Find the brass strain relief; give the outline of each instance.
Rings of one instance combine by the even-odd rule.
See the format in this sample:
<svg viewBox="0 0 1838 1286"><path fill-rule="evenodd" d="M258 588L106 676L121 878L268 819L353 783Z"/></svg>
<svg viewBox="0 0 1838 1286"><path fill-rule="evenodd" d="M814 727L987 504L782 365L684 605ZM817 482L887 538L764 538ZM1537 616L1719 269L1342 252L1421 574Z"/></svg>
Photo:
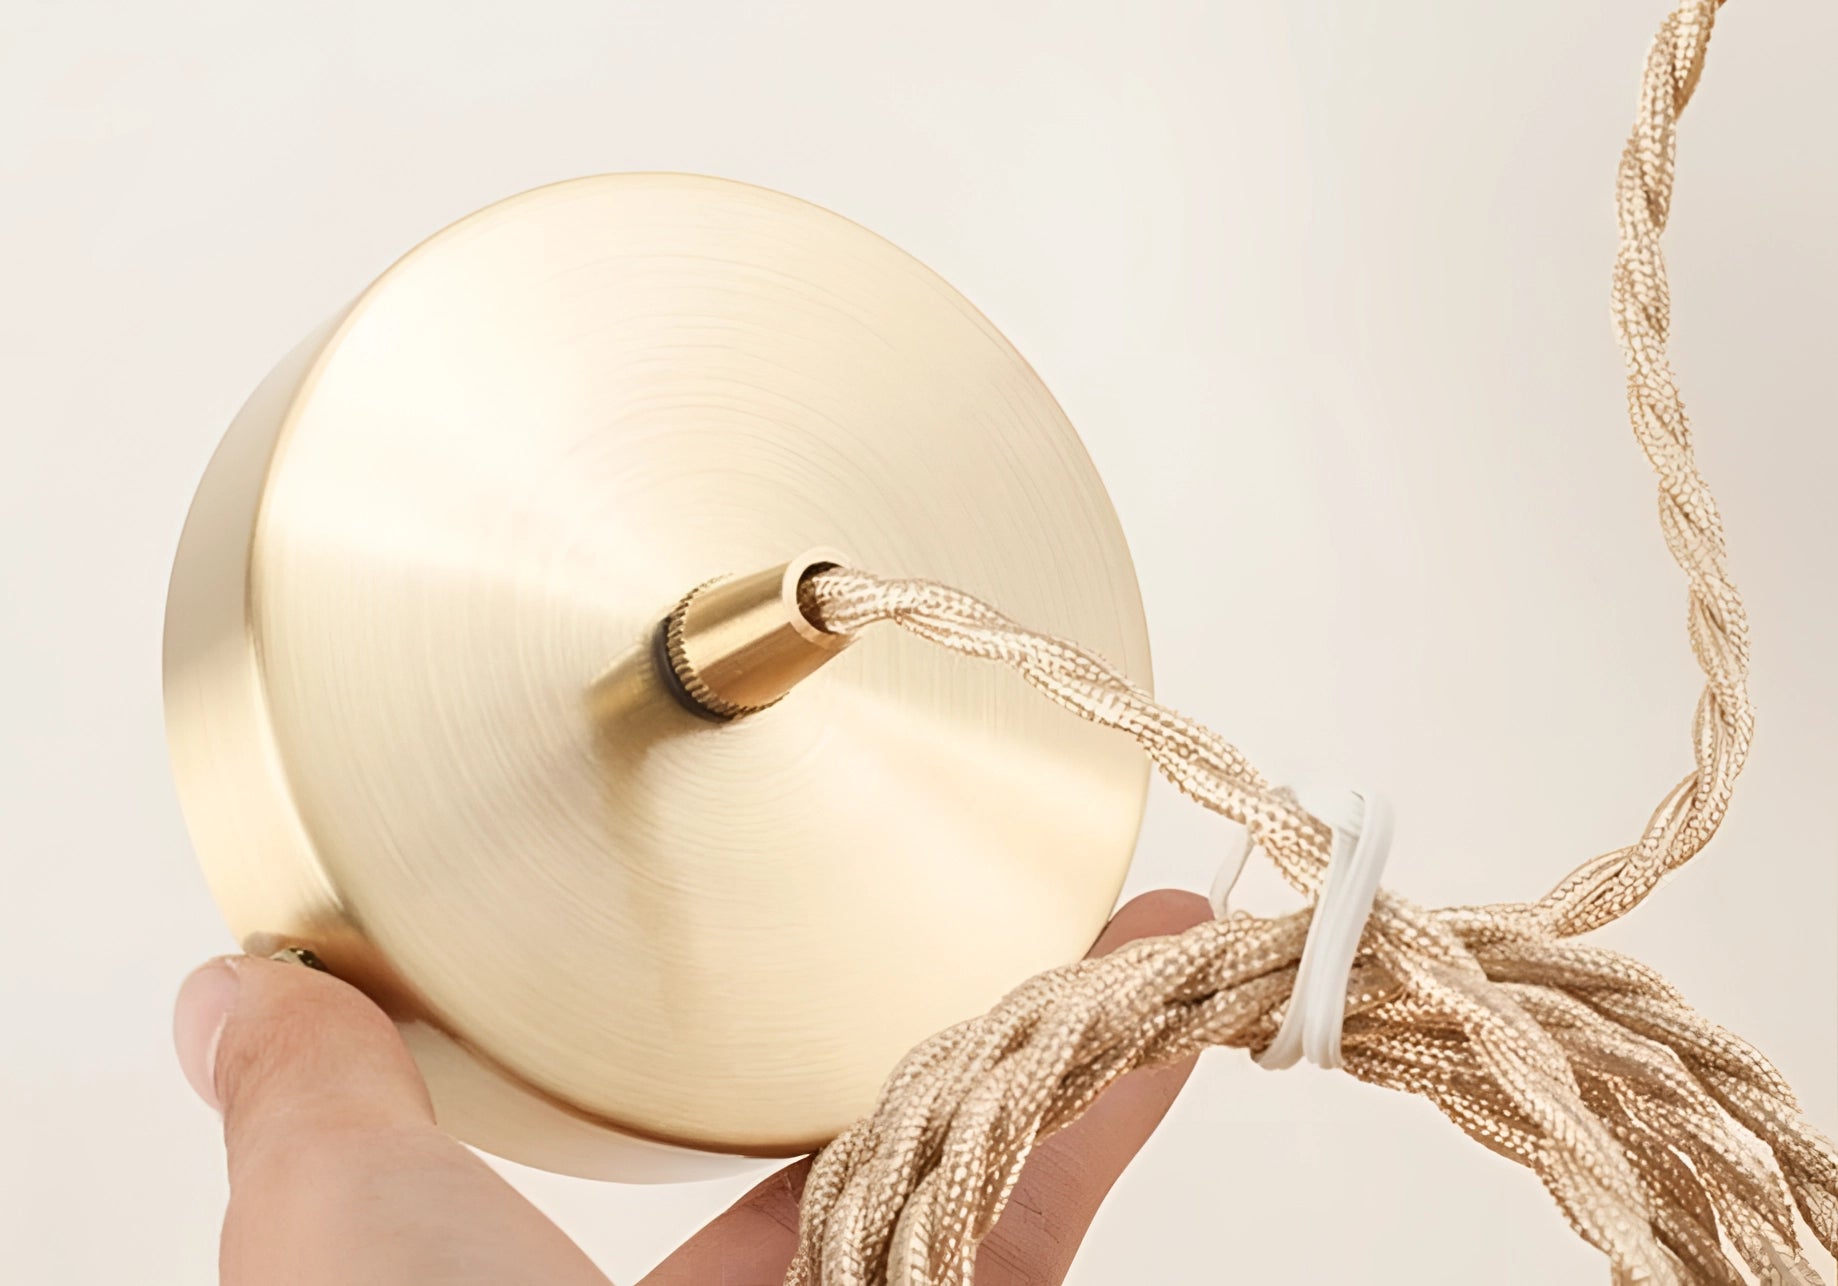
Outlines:
<svg viewBox="0 0 1838 1286"><path fill-rule="evenodd" d="M661 680L682 706L703 718L724 723L768 708L845 648L852 637L822 630L806 617L799 602L799 585L812 572L844 563L841 554L818 548L776 567L748 575L717 578L692 589L666 615L654 635L653 650Z"/></svg>

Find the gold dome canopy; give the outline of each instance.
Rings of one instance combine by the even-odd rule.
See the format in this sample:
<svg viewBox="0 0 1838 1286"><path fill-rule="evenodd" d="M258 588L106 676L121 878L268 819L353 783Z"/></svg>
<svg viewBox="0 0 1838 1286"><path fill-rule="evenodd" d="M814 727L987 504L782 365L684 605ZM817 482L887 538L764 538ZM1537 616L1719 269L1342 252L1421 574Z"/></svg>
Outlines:
<svg viewBox="0 0 1838 1286"><path fill-rule="evenodd" d="M945 580L1108 655L1147 686L1148 644L1135 579L1119 524L1077 435L1041 381L989 322L933 272L859 225L786 196L732 182L679 175L614 175L555 184L485 208L413 250L274 370L234 422L200 486L175 563L166 627L167 723L184 809L214 893L246 950L302 945L375 997L401 1022L449 1128L492 1152L550 1169L612 1178L669 1178L727 1165L709 1154L787 1155L816 1147L865 1111L897 1058L921 1037L982 1010L1030 974L1080 955L1106 920L1132 854L1148 773L1135 747L1048 705L1013 676L888 631L862 638L769 709L724 724L696 717L672 697L652 653L658 624L693 587L832 545L869 570Z"/></svg>

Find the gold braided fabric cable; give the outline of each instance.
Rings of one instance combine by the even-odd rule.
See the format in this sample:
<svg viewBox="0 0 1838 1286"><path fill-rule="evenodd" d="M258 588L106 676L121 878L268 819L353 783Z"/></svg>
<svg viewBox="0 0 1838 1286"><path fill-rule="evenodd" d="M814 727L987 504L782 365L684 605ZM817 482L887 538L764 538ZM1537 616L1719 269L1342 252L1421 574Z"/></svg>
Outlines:
<svg viewBox="0 0 1838 1286"><path fill-rule="evenodd" d="M1647 60L1637 119L1619 169L1613 314L1627 361L1630 419L1659 477L1661 529L1689 584L1689 638L1707 680L1694 722L1694 771L1668 793L1638 841L1587 863L1538 902L1427 910L1381 890L1354 964L1343 1041L1346 1070L1364 1081L1425 1096L1474 1139L1536 1172L1576 1232L1607 1255L1615 1282L1818 1282L1799 1250L1795 1211L1824 1247L1838 1253L1838 1150L1804 1120L1789 1085L1760 1053L1695 1013L1666 981L1634 960L1572 939L1625 913L1705 844L1720 824L1751 739L1746 617L1726 570L1721 521L1693 461L1687 420L1665 353L1670 308L1659 242L1672 196L1676 120L1696 84L1718 5L1712 0L1684 0L1663 24ZM1289 1000L1311 913L1268 918L1239 914L1035 976L986 1013L923 1042L893 1072L874 1111L819 1155L805 1191L799 1251L786 1277L791 1286L930 1286L971 1281L977 1245L993 1226L1034 1143L1078 1117L1121 1074L1219 1045L1258 1050L1271 1042ZM842 633L890 620L955 652L1008 665L1060 706L1133 737L1179 790L1246 829L1293 887L1314 899L1326 867L1332 832L1214 732L1158 704L1105 661L1068 642L1029 631L972 597L939 585L833 568L805 581L802 604L813 622Z"/></svg>

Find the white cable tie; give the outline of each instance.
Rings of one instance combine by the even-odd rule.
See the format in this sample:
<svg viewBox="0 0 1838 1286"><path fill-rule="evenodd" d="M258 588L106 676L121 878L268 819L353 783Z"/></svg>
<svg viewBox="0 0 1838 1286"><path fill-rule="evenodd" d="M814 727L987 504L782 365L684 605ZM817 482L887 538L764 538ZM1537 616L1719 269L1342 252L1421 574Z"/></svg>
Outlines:
<svg viewBox="0 0 1838 1286"><path fill-rule="evenodd" d="M1372 910L1388 856L1393 827L1390 805L1374 793L1352 790L1338 808L1316 806L1321 801L1303 797L1304 808L1333 827L1330 857L1304 946L1287 1012L1272 1043L1256 1059L1261 1066L1275 1070L1289 1067L1304 1058L1328 1070L1342 1066L1341 1043L1352 966ZM1249 839L1237 862L1222 867L1209 898L1217 915L1226 914L1225 900L1250 849Z"/></svg>

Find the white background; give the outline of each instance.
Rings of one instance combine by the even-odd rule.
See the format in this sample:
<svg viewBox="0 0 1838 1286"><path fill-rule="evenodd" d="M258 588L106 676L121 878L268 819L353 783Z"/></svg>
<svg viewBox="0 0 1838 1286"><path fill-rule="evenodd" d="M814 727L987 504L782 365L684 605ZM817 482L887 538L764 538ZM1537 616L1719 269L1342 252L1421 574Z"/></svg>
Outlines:
<svg viewBox="0 0 1838 1286"><path fill-rule="evenodd" d="M1630 838L1687 764L1694 676L1684 640L1682 586L1657 537L1651 483L1622 419L1621 371L1606 317L1613 171L1658 3L1269 0L1265 3L534 3L0 3L0 979L0 1276L12 1281L207 1282L224 1187L213 1119L185 1090L167 1046L170 994L192 963L231 946L193 864L165 767L157 654L165 576L189 494L222 427L272 361L414 241L474 207L541 182L594 171L681 168L783 188L860 220L931 264L981 306L1035 364L1086 436L1138 556L1163 696L1209 719L1278 775L1358 779L1389 790L1402 818L1389 884L1422 902L1533 897L1579 860ZM1825 0L1729 4L1684 132L1672 254L1679 366L1753 615L1760 738L1731 819L1709 851L1602 941L1659 965L1700 1007L1776 1056L1822 1128L1838 1127L1838 847L1830 806L1838 727L1838 441L1830 403L1838 166L1829 80L1838 9ZM1265 1074L1227 1052L1210 1054L1168 1124L1123 1182L1081 1254L1074 1281L1544 1282L1603 1279L1532 1178L1470 1143L1423 1104L1318 1073ZM627 1282L746 1183L624 1190L518 1171L515 1179ZM1132 885L1205 885L1230 829L1157 791Z"/></svg>

